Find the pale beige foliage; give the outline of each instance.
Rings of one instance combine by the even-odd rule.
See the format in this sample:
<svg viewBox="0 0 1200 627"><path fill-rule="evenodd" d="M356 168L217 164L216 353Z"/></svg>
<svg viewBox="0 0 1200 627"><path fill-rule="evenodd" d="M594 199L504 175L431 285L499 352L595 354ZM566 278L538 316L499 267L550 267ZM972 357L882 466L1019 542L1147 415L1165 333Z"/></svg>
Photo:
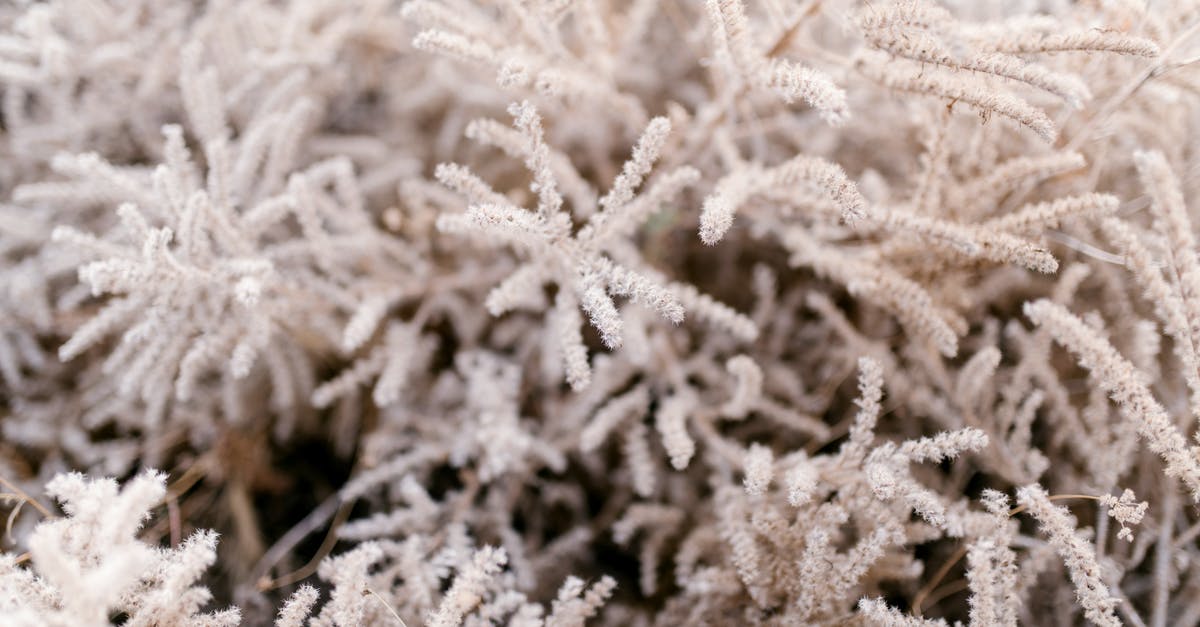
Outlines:
<svg viewBox="0 0 1200 627"><path fill-rule="evenodd" d="M7 524L0 564L0 623L24 626L408 625L540 627L602 625L1200 625L1200 444L1200 273L1195 136L1200 124L1200 5L1193 1L725 0L17 0L0 3L0 493Z"/></svg>

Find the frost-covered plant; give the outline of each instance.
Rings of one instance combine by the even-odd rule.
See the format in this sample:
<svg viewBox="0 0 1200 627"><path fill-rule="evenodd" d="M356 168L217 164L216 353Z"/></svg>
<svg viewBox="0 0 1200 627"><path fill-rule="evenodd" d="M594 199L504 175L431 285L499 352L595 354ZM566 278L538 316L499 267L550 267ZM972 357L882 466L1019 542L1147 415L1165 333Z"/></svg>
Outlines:
<svg viewBox="0 0 1200 627"><path fill-rule="evenodd" d="M233 609L207 614L199 613L212 597L206 587L195 585L216 560L217 533L200 530L173 549L158 549L137 539L138 530L167 493L164 475L148 471L121 487L112 479L89 479L77 473L59 475L45 486L48 493L62 503L65 517L40 522L27 539L33 571L18 566L12 555L3 556L1 579L4 619L14 625L108 625L112 615L125 614L124 625L237 625L240 611Z"/></svg>
<svg viewBox="0 0 1200 627"><path fill-rule="evenodd" d="M1056 624L1200 625L1200 517L1200 257L1196 241L1197 157L1187 140L1200 125L1199 3L919 0L156 0L16 0L0 4L0 491L8 515L0 572L0 623L77 625L355 625Z"/></svg>

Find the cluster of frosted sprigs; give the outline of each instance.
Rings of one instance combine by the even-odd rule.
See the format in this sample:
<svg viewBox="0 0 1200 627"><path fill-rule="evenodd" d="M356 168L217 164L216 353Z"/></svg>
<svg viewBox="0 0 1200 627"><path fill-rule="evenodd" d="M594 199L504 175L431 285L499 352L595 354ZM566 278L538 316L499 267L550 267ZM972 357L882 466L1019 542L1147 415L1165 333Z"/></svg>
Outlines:
<svg viewBox="0 0 1200 627"><path fill-rule="evenodd" d="M0 623L24 626L631 625L1200 625L1200 448L1192 444L1200 415L1200 152L1200 1L1048 0L12 0L0 3L0 511Z"/></svg>

